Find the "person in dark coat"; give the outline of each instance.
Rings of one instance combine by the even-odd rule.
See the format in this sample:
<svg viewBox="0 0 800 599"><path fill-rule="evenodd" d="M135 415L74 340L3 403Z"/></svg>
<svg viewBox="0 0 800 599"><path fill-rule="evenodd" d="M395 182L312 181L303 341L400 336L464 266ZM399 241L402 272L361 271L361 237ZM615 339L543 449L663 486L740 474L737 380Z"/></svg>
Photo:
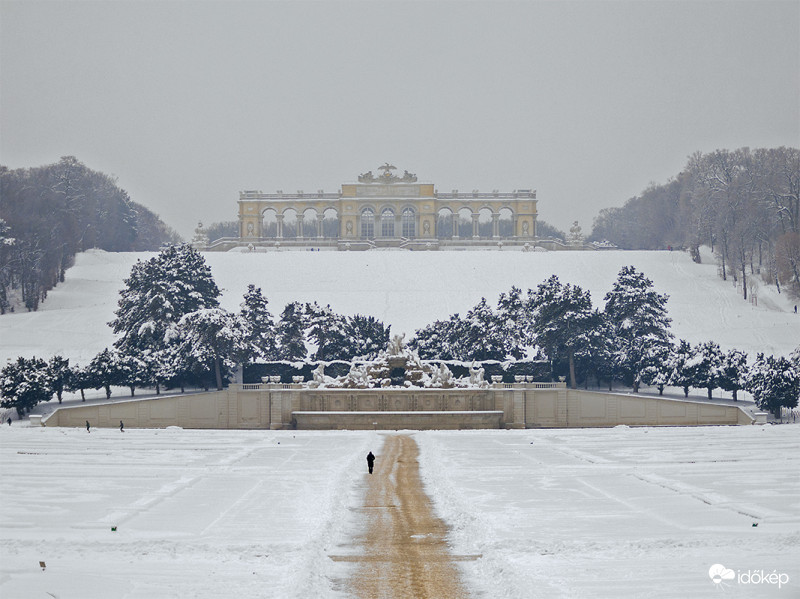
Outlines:
<svg viewBox="0 0 800 599"><path fill-rule="evenodd" d="M7 422L8 426L11 426L12 422L12 421L11 417L8 417Z"/></svg>
<svg viewBox="0 0 800 599"><path fill-rule="evenodd" d="M370 450L366 458L368 466L369 473L372 474L373 472L373 468L375 457L372 453Z"/></svg>
<svg viewBox="0 0 800 599"><path fill-rule="evenodd" d="M90 432L90 424L88 420L86 422L86 426L87 432Z"/></svg>
<svg viewBox="0 0 800 599"><path fill-rule="evenodd" d="M120 420L120 431L124 433L124 425L122 420Z"/></svg>

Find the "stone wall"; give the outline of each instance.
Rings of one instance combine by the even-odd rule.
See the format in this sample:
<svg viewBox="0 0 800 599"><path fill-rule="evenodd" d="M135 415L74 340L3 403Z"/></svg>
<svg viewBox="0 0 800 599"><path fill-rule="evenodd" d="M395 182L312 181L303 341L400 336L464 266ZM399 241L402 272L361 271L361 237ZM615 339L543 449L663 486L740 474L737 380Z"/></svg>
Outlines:
<svg viewBox="0 0 800 599"><path fill-rule="evenodd" d="M371 389L313 389L299 385L270 384L234 385L223 391L133 400L58 409L41 421L44 426L83 427L87 419L93 427L118 427L121 419L127 428L160 428L171 426L199 429L278 429L291 428L408 429L609 427L618 425L647 426L735 425L752 423L752 419L736 406L625 394L605 393L567 389L563 383L522 383L518 384L496 384L486 388L437 389L403 388Z"/></svg>

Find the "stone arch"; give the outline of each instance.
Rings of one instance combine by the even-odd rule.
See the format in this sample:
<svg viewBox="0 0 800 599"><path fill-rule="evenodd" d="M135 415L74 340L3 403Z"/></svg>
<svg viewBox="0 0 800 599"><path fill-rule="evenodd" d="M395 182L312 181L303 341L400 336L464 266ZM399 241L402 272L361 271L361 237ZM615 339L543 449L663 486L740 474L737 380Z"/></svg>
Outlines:
<svg viewBox="0 0 800 599"><path fill-rule="evenodd" d="M375 209L369 205L362 208L359 216L360 218L359 226L360 238L373 239L375 236Z"/></svg>
<svg viewBox="0 0 800 599"><path fill-rule="evenodd" d="M512 209L508 207L503 207L498 210L498 235L502 238L510 238L514 236L514 213Z"/></svg>
<svg viewBox="0 0 800 599"><path fill-rule="evenodd" d="M458 237L464 239L472 238L473 234L473 213L471 208L464 206L457 211L458 219L457 227Z"/></svg>
<svg viewBox="0 0 800 599"><path fill-rule="evenodd" d="M457 220L455 219L453 210L448 207L441 207L437 214L436 237L440 239L449 239L453 237L454 233L454 227Z"/></svg>
<svg viewBox="0 0 800 599"><path fill-rule="evenodd" d="M279 237L291 239L297 238L298 234L298 212L294 207L289 207L284 210L282 214L282 221L279 225Z"/></svg>
<svg viewBox="0 0 800 599"><path fill-rule="evenodd" d="M322 236L326 238L338 238L340 233L340 224L338 210L334 207L328 207L322 211Z"/></svg>
<svg viewBox="0 0 800 599"><path fill-rule="evenodd" d="M477 229L478 227L478 236L482 238L491 238L493 235L493 210L486 205L478 210Z"/></svg>
<svg viewBox="0 0 800 599"><path fill-rule="evenodd" d="M316 209L312 207L307 207L302 213L301 230L298 231L299 236L306 238L315 238L320 236L319 229L320 229L319 222L319 214Z"/></svg>
<svg viewBox="0 0 800 599"><path fill-rule="evenodd" d="M266 209L261 212L261 231L260 236L267 238L276 238L278 233L277 216L277 211L271 207Z"/></svg>
<svg viewBox="0 0 800 599"><path fill-rule="evenodd" d="M381 208L380 223L380 236L388 238L395 237L396 232L395 229L395 224L396 216L393 208L388 206Z"/></svg>

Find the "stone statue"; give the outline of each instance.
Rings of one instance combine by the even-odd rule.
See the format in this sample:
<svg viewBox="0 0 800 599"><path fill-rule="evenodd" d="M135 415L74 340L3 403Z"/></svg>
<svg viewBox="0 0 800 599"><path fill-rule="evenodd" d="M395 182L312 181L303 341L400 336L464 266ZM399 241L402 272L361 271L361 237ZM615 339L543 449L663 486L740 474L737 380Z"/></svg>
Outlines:
<svg viewBox="0 0 800 599"><path fill-rule="evenodd" d="M416 182L417 178L415 174L409 173L406 169L403 176L401 180L404 182Z"/></svg>
<svg viewBox="0 0 800 599"><path fill-rule="evenodd" d="M323 383L325 378L324 371L324 364L320 364L312 373L312 377L314 382L319 384Z"/></svg>
<svg viewBox="0 0 800 599"><path fill-rule="evenodd" d="M526 236L529 234L529 226L527 221L523 221L522 226L522 233L525 237Z"/></svg>
<svg viewBox="0 0 800 599"><path fill-rule="evenodd" d="M375 179L373 174L371 170L367 172L358 176L358 181L362 183L370 183L374 182Z"/></svg>
<svg viewBox="0 0 800 599"><path fill-rule="evenodd" d="M428 221L424 221L423 226L423 232L425 236L430 235L430 222Z"/></svg>
<svg viewBox="0 0 800 599"><path fill-rule="evenodd" d="M484 376L485 372L484 368L478 368L476 363L474 360L470 367L469 374L470 372L470 384L477 386L483 386L485 383Z"/></svg>
<svg viewBox="0 0 800 599"><path fill-rule="evenodd" d="M388 354L396 356L402 355L404 352L405 345L404 341L405 333L401 333L403 334L393 336L388 345L387 350Z"/></svg>
<svg viewBox="0 0 800 599"><path fill-rule="evenodd" d="M348 235L352 235L353 233L353 226L352 221L347 221L346 226L346 234Z"/></svg>

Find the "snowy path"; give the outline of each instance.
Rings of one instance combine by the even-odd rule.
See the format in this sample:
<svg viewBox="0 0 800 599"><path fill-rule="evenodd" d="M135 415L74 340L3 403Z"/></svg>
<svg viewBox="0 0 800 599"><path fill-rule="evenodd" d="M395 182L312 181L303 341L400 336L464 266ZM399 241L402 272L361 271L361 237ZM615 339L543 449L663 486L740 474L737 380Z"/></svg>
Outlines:
<svg viewBox="0 0 800 599"><path fill-rule="evenodd" d="M334 561L354 563L358 566L351 574L347 586L353 596L363 599L406 597L418 599L457 599L467 597L445 541L447 529L443 522L433 514L431 504L420 483L417 445L410 435L388 435L377 460L374 474L364 476L366 486L364 503L356 512L356 531L347 529L345 543L341 548L348 553L330 556Z"/></svg>

